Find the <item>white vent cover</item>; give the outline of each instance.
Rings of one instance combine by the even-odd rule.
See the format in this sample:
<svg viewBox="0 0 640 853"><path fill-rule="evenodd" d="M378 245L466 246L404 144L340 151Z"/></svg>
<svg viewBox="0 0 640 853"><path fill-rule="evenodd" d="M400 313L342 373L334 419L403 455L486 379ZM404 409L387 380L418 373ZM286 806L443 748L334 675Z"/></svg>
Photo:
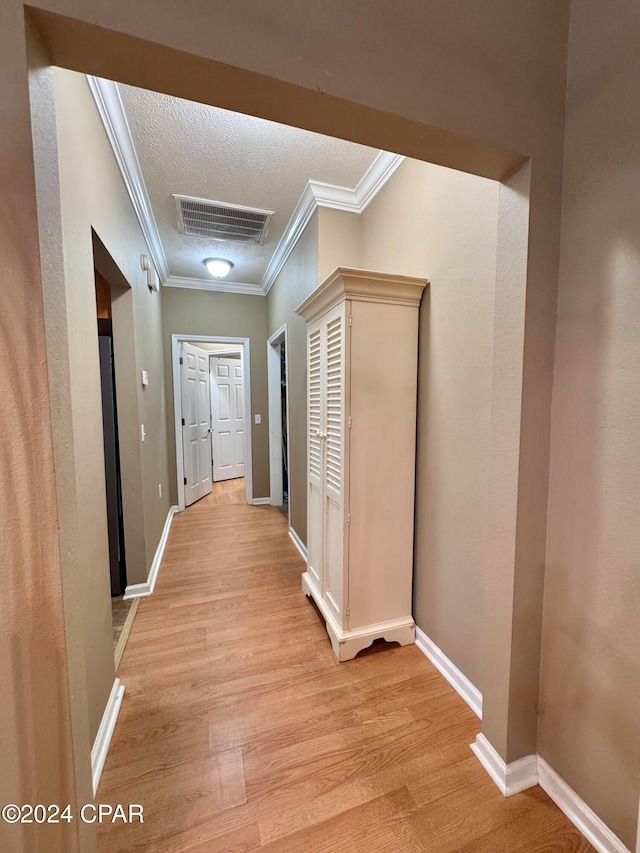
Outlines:
<svg viewBox="0 0 640 853"><path fill-rule="evenodd" d="M263 245L274 211L251 208L214 201L177 195L173 195L177 216L179 232L186 235L202 237L218 240Z"/></svg>

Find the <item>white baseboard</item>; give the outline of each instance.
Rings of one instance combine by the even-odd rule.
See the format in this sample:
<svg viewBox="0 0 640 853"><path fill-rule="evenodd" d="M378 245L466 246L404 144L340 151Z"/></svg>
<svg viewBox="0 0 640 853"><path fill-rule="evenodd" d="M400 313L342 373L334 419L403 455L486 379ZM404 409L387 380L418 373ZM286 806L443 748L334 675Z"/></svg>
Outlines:
<svg viewBox="0 0 640 853"><path fill-rule="evenodd" d="M630 853L629 849L620 840L579 796L542 757L537 756L538 776L538 782L543 789L561 810L599 853Z"/></svg>
<svg viewBox="0 0 640 853"><path fill-rule="evenodd" d="M305 562L307 562L307 549L297 533L291 526L288 532L289 536Z"/></svg>
<svg viewBox="0 0 640 853"><path fill-rule="evenodd" d="M442 651L420 628L416 626L416 635L415 644L420 650L433 664L464 700L478 717L482 720L482 694Z"/></svg>
<svg viewBox="0 0 640 853"><path fill-rule="evenodd" d="M534 786L538 783L538 777L537 760L535 755L529 755L507 765L485 736L481 733L476 736L476 741L471 745L471 749L504 796L511 796Z"/></svg>
<svg viewBox="0 0 640 853"><path fill-rule="evenodd" d="M109 748L123 698L125 687L116 676L91 752L91 759L93 791L95 797Z"/></svg>
<svg viewBox="0 0 640 853"><path fill-rule="evenodd" d="M162 559L168 538L170 529L174 514L179 510L178 506L171 506L168 512L164 527L154 557L149 573L147 581L143 583L128 585L125 590L124 599L127 600L132 598L148 596L152 594L154 590Z"/></svg>
<svg viewBox="0 0 640 853"><path fill-rule="evenodd" d="M504 796L510 796L539 784L552 800L599 853L631 853L628 849L597 815L540 755L530 755L507 765L482 733L470 747Z"/></svg>
<svg viewBox="0 0 640 853"><path fill-rule="evenodd" d="M255 498L252 500L252 504L255 505L270 505L271 501L270 497L264 497L260 498Z"/></svg>

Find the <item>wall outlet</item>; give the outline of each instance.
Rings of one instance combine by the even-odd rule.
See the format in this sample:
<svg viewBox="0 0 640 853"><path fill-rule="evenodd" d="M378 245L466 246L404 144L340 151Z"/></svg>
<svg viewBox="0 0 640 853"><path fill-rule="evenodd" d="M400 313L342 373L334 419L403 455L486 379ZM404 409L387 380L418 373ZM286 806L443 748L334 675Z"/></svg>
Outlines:
<svg viewBox="0 0 640 853"><path fill-rule="evenodd" d="M255 414L254 417L254 423L257 425L261 424L261 414Z"/></svg>
<svg viewBox="0 0 640 853"><path fill-rule="evenodd" d="M149 375L148 371L142 369L141 374L141 382L143 386L148 386L149 384Z"/></svg>
<svg viewBox="0 0 640 853"><path fill-rule="evenodd" d="M146 437L145 427L144 424L141 424L141 441L144 442Z"/></svg>
<svg viewBox="0 0 640 853"><path fill-rule="evenodd" d="M162 485L160 482L158 485L158 497L161 498L162 496Z"/></svg>

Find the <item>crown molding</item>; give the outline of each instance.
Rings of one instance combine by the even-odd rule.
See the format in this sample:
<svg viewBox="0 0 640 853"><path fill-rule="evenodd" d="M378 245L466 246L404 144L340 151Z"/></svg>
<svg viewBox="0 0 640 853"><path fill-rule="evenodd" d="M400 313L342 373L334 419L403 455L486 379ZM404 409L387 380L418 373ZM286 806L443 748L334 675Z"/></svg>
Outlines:
<svg viewBox="0 0 640 853"><path fill-rule="evenodd" d="M346 211L358 214L362 213L404 160L404 156L384 151L380 151L355 188L351 189L321 182L309 181L313 193L316 199L317 205Z"/></svg>
<svg viewBox="0 0 640 853"><path fill-rule="evenodd" d="M168 265L148 195L123 105L115 82L87 75L87 80L130 198L156 271L163 282L169 277Z"/></svg>
<svg viewBox="0 0 640 853"><path fill-rule="evenodd" d="M259 285L174 276L170 274L167 260L154 216L121 98L115 82L87 75L87 80L119 168L155 268L164 286L258 295L267 294L317 208L323 207L361 214L405 159L402 155L380 151L367 171L354 189L311 180L307 184L283 234L269 262Z"/></svg>
<svg viewBox="0 0 640 853"><path fill-rule="evenodd" d="M261 286L265 296L269 291L301 236L317 207L317 200L314 194L311 182L308 182L300 198L285 230L268 264L261 281Z"/></svg>
<svg viewBox="0 0 640 853"><path fill-rule="evenodd" d="M358 207L358 213L362 213L379 192L405 159L406 157L381 150L370 167L359 182L354 191Z"/></svg>
<svg viewBox="0 0 640 853"><path fill-rule="evenodd" d="M210 291L236 293L247 295L265 296L260 284L254 284L235 282L226 282L219 280L211 280L195 278L175 276L169 276L163 283L165 287L169 287L206 290Z"/></svg>
<svg viewBox="0 0 640 853"><path fill-rule="evenodd" d="M404 156L384 151L380 151L365 174L354 189L311 180L307 184L261 280L262 290L267 294L303 232L311 217L318 207L325 207L349 212L358 215L362 213L404 160Z"/></svg>

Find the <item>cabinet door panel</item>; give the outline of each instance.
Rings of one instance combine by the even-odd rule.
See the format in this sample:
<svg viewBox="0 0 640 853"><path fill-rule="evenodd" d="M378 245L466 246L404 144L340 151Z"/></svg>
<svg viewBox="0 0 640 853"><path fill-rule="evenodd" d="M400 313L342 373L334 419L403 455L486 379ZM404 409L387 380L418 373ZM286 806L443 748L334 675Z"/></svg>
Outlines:
<svg viewBox="0 0 640 853"><path fill-rule="evenodd" d="M322 383L322 329L316 324L309 329L308 340L308 513L307 551L308 570L319 590L322 590L323 502L323 479L322 475L323 459L323 443L321 438L323 418Z"/></svg>
<svg viewBox="0 0 640 853"><path fill-rule="evenodd" d="M344 455L345 411L345 309L342 305L327 314L325 318L324 341L325 367L324 373L325 445L324 486L324 515L324 585L323 594L327 604L340 624L343 625L344 574Z"/></svg>

